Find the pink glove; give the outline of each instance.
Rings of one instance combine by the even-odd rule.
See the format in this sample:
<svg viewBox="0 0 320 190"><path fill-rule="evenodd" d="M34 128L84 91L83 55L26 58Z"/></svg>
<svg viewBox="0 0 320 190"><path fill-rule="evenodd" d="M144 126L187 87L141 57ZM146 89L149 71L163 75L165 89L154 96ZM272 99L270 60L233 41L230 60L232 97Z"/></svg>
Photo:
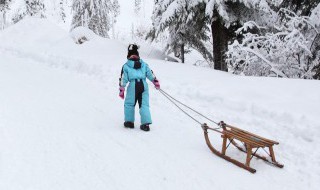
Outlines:
<svg viewBox="0 0 320 190"><path fill-rule="evenodd" d="M158 80L156 79L155 79L151 82L154 84L156 89L159 90L160 88L160 84Z"/></svg>
<svg viewBox="0 0 320 190"><path fill-rule="evenodd" d="M120 90L119 95L119 97L122 99L124 99L125 88L123 87L119 87L119 92Z"/></svg>

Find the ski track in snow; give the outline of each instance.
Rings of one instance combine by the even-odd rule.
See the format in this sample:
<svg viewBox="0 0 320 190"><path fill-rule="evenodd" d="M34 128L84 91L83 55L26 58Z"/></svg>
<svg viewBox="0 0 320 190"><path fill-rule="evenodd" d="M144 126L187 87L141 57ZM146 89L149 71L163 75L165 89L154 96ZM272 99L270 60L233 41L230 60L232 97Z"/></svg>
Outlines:
<svg viewBox="0 0 320 190"><path fill-rule="evenodd" d="M261 189L318 189L320 173L319 133L320 122L318 121L320 98L319 81L293 80L234 76L209 69L150 59L142 52L142 57L146 56L146 60L159 79L163 89L185 103L218 121L223 120L228 123L280 142L275 151L278 161L285 164L284 169L275 168L259 160L252 159L252 167L257 169L257 173L253 175L212 154L206 146L201 128L172 105L155 88L150 88L150 99L153 122L150 133L144 133L138 129L130 130L123 128L123 101L118 98L118 82L121 66L125 61L126 45L110 40L97 39L80 46L75 44L63 33L42 21L28 20L20 24L0 33L0 87L0 189L12 190L41 189L51 190L72 189L91 189L96 190L111 189L245 189L256 184ZM246 156L233 148L226 153L240 160L244 160ZM25 33L19 33L18 29L24 29L27 34L33 32L43 34L24 39ZM219 147L222 143L220 135L212 134L212 141ZM137 114L135 125L139 126L139 118ZM50 39L50 43L45 40L56 35L56 39ZM44 35L41 28L46 28Z"/></svg>

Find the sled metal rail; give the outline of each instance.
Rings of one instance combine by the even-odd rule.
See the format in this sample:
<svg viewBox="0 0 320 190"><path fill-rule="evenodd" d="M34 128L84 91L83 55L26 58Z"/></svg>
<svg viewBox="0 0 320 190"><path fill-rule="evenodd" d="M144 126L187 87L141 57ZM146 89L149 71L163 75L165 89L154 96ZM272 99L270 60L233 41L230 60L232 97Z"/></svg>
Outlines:
<svg viewBox="0 0 320 190"><path fill-rule="evenodd" d="M206 124L202 124L202 128L204 132L204 136L207 144L210 150L216 155L254 174L257 171L253 168L249 166L252 158L255 157L271 164L280 168L283 168L284 166L276 161L275 154L273 148L274 145L278 145L279 143L275 141L265 138L249 132L227 124L222 121L218 124L221 126L222 131L212 128L211 128ZM238 149L246 154L246 158L245 163L243 163L228 156L226 152L230 144L234 145ZM222 150L218 152L211 143L210 138L209 140L208 130L214 131L220 133L223 140L222 145ZM268 154L269 158L261 155L257 154L258 149L262 148L264 151L264 148L268 148L269 152ZM235 141L240 141L245 145L242 147ZM227 145L228 140L229 144Z"/></svg>

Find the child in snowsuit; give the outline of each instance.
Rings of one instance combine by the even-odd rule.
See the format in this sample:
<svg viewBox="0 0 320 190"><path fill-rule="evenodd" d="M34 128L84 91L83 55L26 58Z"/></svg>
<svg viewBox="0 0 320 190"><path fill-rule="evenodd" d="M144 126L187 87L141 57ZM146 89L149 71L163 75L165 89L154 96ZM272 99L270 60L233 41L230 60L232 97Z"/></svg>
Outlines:
<svg viewBox="0 0 320 190"><path fill-rule="evenodd" d="M150 129L149 125L152 124L151 116L149 108L149 92L148 85L145 78L148 78L155 85L156 89L160 89L160 85L153 72L149 67L144 61L140 59L138 50L138 46L134 44L130 44L128 48L127 62L123 66L121 72L121 76L119 79L119 96L124 99L125 88L128 82L127 92L124 104L124 111L125 119L124 126L128 128L134 128L135 112L135 106L138 101L139 106L139 110L141 121L140 129L144 131L149 131Z"/></svg>

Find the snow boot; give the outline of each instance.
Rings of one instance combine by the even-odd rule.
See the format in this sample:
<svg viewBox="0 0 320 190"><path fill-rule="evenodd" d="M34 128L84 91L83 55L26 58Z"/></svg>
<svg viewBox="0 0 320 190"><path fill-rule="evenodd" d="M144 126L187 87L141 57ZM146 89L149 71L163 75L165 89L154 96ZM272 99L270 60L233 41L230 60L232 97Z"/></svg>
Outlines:
<svg viewBox="0 0 320 190"><path fill-rule="evenodd" d="M149 124L144 124L140 126L140 129L144 131L150 131L150 129Z"/></svg>
<svg viewBox="0 0 320 190"><path fill-rule="evenodd" d="M126 121L125 123L124 121L124 127L129 128L134 128L134 124L135 123L131 122Z"/></svg>

